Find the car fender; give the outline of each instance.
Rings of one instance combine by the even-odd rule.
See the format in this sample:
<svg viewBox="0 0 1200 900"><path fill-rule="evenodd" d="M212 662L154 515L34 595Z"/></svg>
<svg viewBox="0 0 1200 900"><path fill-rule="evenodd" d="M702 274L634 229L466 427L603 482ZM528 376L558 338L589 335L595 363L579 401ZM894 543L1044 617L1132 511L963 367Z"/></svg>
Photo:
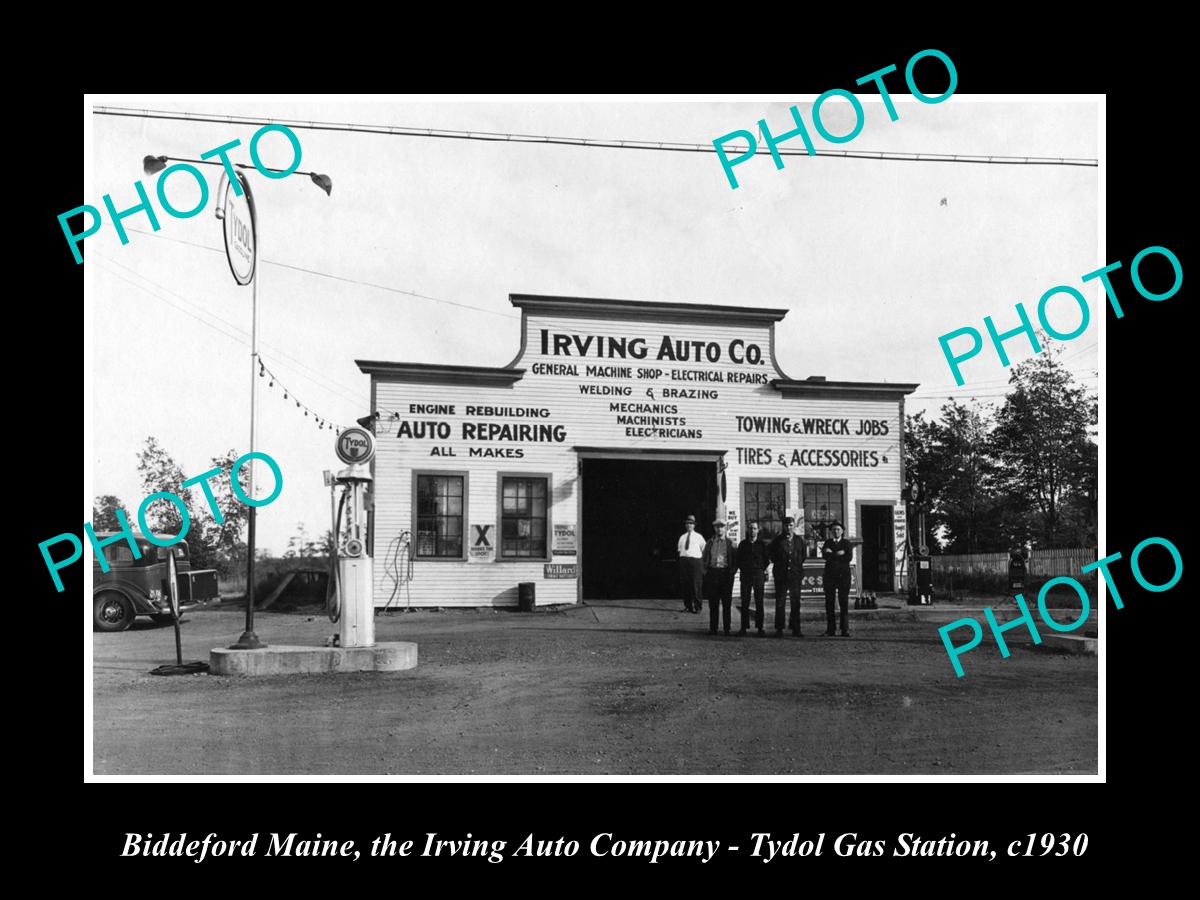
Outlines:
<svg viewBox="0 0 1200 900"><path fill-rule="evenodd" d="M152 615L159 614L164 611L153 604L148 597L137 585L121 579L116 579L93 586L93 597L105 591L114 591L123 595L132 603L136 615Z"/></svg>

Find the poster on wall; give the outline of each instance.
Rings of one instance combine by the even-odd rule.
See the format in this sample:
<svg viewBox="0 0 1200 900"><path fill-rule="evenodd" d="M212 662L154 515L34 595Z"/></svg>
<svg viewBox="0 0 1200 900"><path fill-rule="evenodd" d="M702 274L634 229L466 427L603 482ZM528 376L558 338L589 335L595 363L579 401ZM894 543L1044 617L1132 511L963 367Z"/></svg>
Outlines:
<svg viewBox="0 0 1200 900"><path fill-rule="evenodd" d="M824 597L824 566L823 562L810 560L805 562L801 585L801 597ZM857 576L858 562L853 562L850 566L851 579L849 592L851 596L858 595L859 585Z"/></svg>
<svg viewBox="0 0 1200 900"><path fill-rule="evenodd" d="M727 525L726 530L726 536L730 541L737 542L740 540L739 534L740 524L738 511L732 507L727 510L726 521Z"/></svg>
<svg viewBox="0 0 1200 900"><path fill-rule="evenodd" d="M573 579L577 577L577 565L573 563L560 564L548 563L544 565L544 578L549 579Z"/></svg>
<svg viewBox="0 0 1200 900"><path fill-rule="evenodd" d="M553 532L552 555L576 555L576 523L554 523Z"/></svg>
<svg viewBox="0 0 1200 900"><path fill-rule="evenodd" d="M470 530L470 545L468 549L468 563L481 563L492 562L495 557L494 534L494 523L487 524L472 524Z"/></svg>

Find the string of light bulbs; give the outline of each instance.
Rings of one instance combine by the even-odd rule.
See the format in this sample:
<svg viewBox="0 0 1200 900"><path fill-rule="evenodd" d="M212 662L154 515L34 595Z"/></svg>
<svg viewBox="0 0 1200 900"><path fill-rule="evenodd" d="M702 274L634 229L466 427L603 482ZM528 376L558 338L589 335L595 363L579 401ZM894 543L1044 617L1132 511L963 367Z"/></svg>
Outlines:
<svg viewBox="0 0 1200 900"><path fill-rule="evenodd" d="M305 418L311 417L321 431L328 428L339 434L342 427L317 414L317 412L297 398L294 392L284 384L274 372L266 366L260 353L257 358L259 369L259 377L268 379L268 389L273 389L278 381L279 388L283 391L283 400L294 402L296 407L303 410Z"/></svg>

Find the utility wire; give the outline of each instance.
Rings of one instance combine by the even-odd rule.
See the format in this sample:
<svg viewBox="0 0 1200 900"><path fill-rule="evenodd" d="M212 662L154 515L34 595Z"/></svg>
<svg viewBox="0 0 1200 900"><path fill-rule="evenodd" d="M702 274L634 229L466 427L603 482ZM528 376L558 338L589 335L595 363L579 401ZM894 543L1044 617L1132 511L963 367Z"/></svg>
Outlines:
<svg viewBox="0 0 1200 900"><path fill-rule="evenodd" d="M519 319L519 315L494 310L435 297L372 282L368 282L263 258L259 260L265 264L294 270L334 280L368 287L443 304L485 313L509 319ZM204 249L211 252L225 254L222 249L153 232L127 227L127 231Z"/></svg>
<svg viewBox="0 0 1200 900"><path fill-rule="evenodd" d="M942 385L935 385L927 388L927 392L909 395L910 400L933 400L945 398L947 400L964 399L997 398L1007 396L1009 392L1005 387L1011 382L1006 378L1000 379L990 379L971 383L973 387L985 389L981 391L965 392L958 391L948 384L942 389ZM122 267L157 287L198 308L203 310L201 306L195 304L166 287L127 267ZM301 375L329 392L340 394L344 397L349 397L344 391L353 391L348 386L339 385L343 390L339 391L331 388L323 381L307 376ZM281 349L268 344L264 341L264 346L270 346L272 350L281 356L290 359L297 365L310 371L316 372L303 363L291 356ZM168 237L161 235L164 239L186 244L219 253L224 252L219 249L196 243ZM1073 375L1081 380L1091 380L1098 376L1097 370L1092 369L1090 374L1072 371ZM1094 343L1084 347L1060 361L1060 364L1066 360L1080 356L1096 345ZM212 316L224 324L244 334L241 328L214 314L204 310L207 314ZM295 268L301 271L309 272L327 277L338 278L338 276L330 276L323 273L292 266L285 264L271 263L275 265L283 265L288 268ZM381 407L378 411L382 413L388 413L390 417L397 414L392 410ZM117 265L121 264L101 255L97 254L100 258ZM186 314L198 318L185 310L164 300ZM197 319L215 330L221 331L202 319ZM222 331L221 333L246 343L244 339L229 335ZM150 232L137 232L156 237L160 236ZM361 402L361 398L355 396L351 398L356 403ZM1071 371L1071 366L1061 365L1064 369ZM376 286L386 290L399 290L380 286ZM133 282L128 282L136 286L142 287ZM120 277L117 273L110 273ZM451 302L438 300L437 302ZM469 307L485 311L480 308ZM336 382L329 382L333 384L339 384ZM127 229L135 231L137 229Z"/></svg>
<svg viewBox="0 0 1200 900"><path fill-rule="evenodd" d="M160 294L102 265L101 270L137 288L223 335L246 346L250 346L250 341L245 337L227 332L180 306L171 302ZM326 425L334 429L334 423L326 417L320 415L311 407L299 400L292 389L286 386L278 376L266 366L260 353L258 359L260 377L271 376L271 387L277 380L284 393L284 399L294 401L297 407L305 410L305 415L311 413L314 421L322 428ZM354 403L362 403L357 398Z"/></svg>
<svg viewBox="0 0 1200 900"><path fill-rule="evenodd" d="M238 335L227 332L208 321L194 314L188 310L168 300L155 292L136 282L102 265L98 267L107 274L126 282L161 301L219 333L238 342L248 345L248 341Z"/></svg>
<svg viewBox="0 0 1200 900"><path fill-rule="evenodd" d="M332 380L275 345L264 340L260 342L279 357L290 361L296 366L309 372L318 377L313 377L300 372L296 374L341 399L347 399L359 406L363 402L360 392L351 387ZM149 278L143 274L108 257L93 251L97 258L110 265L116 265L162 291L191 306L237 332L238 335L223 334L249 346L250 334L239 326L225 319L201 305L192 301L169 288ZM170 305L176 306L160 296L159 298ZM185 310L180 310L192 316ZM136 286L142 287L131 281ZM118 274L110 271L110 274Z"/></svg>
<svg viewBox="0 0 1200 900"><path fill-rule="evenodd" d="M93 115L100 115L258 126L277 123L296 129L495 142L547 144L606 149L626 149L655 151L716 153L714 145L663 141L601 139L424 128L405 126L373 125L273 118L259 118L231 115L207 115L189 112L98 106L93 109ZM780 156L820 156L875 160L1023 165L1098 166L1097 160L1082 158L916 153L817 149L813 154L805 150L776 148ZM747 145L727 148L729 152L746 153ZM768 149L755 149L755 155L770 155Z"/></svg>

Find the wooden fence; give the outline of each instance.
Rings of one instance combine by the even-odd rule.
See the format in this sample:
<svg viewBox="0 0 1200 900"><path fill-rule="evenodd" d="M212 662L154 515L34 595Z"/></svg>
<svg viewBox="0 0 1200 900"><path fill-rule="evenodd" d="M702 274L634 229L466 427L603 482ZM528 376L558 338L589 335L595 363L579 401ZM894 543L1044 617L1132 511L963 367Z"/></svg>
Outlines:
<svg viewBox="0 0 1200 900"><path fill-rule="evenodd" d="M1027 572L1028 576L1078 576L1082 567L1098 559L1096 548L1058 548L1033 551L1028 561ZM931 557L933 576L982 574L1007 575L1009 554L1001 552L957 555L935 555Z"/></svg>

